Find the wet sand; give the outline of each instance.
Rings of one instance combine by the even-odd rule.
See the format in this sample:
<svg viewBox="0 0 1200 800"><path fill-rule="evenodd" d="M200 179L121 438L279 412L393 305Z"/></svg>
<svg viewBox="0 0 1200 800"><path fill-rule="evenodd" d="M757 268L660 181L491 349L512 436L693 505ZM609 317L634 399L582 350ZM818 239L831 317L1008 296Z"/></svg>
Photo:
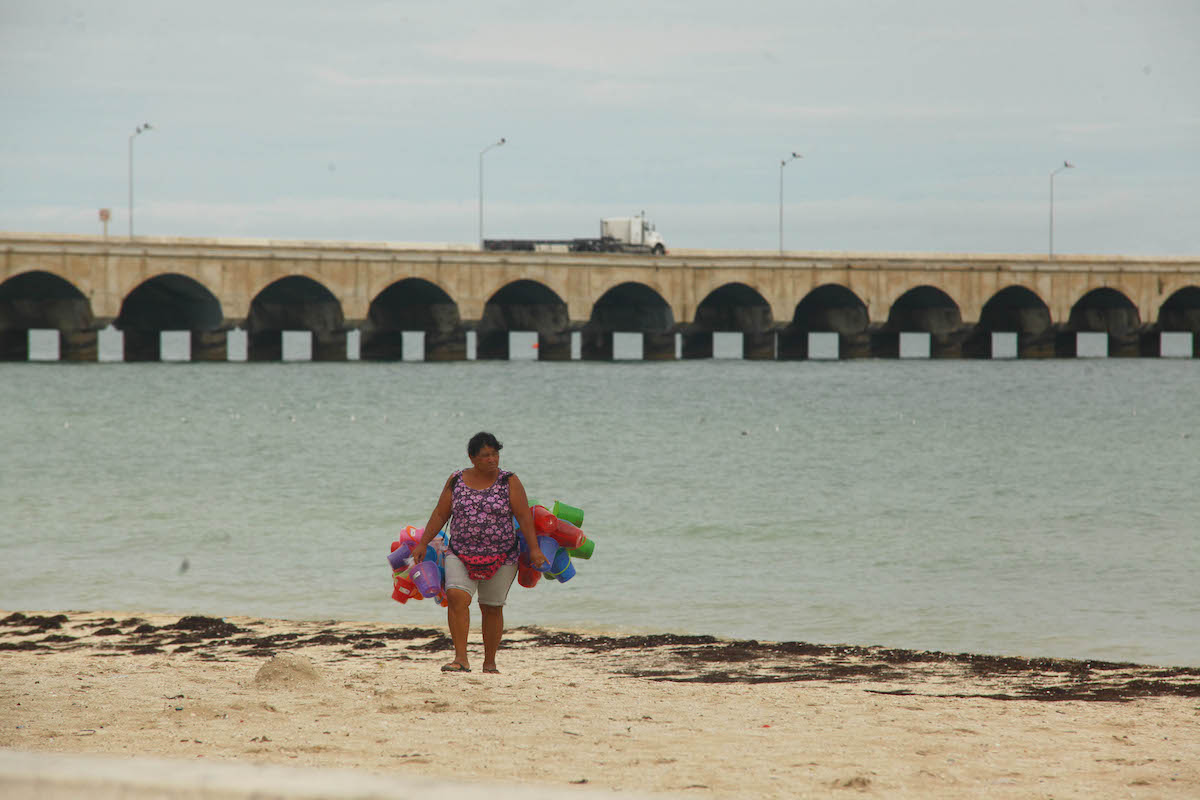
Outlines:
<svg viewBox="0 0 1200 800"><path fill-rule="evenodd" d="M803 797L861 793L883 797L1200 797L1200 669L807 644L723 640L705 636L606 636L527 628L510 631L499 660L503 674L484 674L475 614L469 675L439 672L453 652L444 630L333 621L312 622L91 612L0 612L0 747L14 750L213 760L353 769L374 774L703 797Z"/></svg>

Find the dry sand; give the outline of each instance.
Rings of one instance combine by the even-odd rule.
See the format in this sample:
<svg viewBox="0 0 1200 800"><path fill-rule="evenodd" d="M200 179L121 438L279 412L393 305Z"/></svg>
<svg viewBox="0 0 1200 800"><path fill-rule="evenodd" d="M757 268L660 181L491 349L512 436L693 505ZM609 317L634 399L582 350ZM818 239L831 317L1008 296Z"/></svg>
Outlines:
<svg viewBox="0 0 1200 800"><path fill-rule="evenodd" d="M1200 671L1092 662L1038 660L676 636L596 636L527 628L510 632L499 660L503 674L482 674L478 630L472 632L473 673L447 675L437 669L452 655L444 630L368 624L71 612L60 614L0 613L0 749L333 767L386 775L562 787L586 796L591 788L703 798L873 796L892 798L1200 797Z"/></svg>

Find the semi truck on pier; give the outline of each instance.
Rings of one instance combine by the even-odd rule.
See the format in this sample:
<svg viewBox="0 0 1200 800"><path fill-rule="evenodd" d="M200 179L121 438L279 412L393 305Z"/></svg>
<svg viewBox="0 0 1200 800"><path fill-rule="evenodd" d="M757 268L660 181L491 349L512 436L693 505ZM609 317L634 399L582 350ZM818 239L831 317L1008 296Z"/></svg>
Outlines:
<svg viewBox="0 0 1200 800"><path fill-rule="evenodd" d="M656 231L654 225L642 216L601 219L600 236L595 238L551 239L486 239L482 242L484 251L564 252L637 253L660 255L667 253L662 236Z"/></svg>

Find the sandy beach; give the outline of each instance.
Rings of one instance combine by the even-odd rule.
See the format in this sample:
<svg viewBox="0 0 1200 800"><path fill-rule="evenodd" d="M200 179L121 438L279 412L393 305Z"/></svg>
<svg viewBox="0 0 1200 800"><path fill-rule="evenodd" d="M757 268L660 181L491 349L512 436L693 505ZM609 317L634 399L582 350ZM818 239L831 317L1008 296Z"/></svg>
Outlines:
<svg viewBox="0 0 1200 800"><path fill-rule="evenodd" d="M1115 797L1192 798L1200 796L1200 669L948 654L855 647L725 640L701 636L611 636L527 628L510 631L500 658L501 674L483 674L476 614L470 674L441 673L451 647L444 630L334 621L311 622L100 612L2 612L0 622L0 747L10 751L178 759L349 769L372 774L492 783L500 787L556 787L586 795L593 789L702 798L778 798L871 795L890 798L971 797Z"/></svg>

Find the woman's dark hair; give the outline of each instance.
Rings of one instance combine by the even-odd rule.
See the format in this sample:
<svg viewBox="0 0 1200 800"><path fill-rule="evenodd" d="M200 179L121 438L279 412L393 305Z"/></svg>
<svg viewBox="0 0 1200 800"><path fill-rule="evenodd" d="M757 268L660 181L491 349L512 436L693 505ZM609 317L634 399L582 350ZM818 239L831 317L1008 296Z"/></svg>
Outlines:
<svg viewBox="0 0 1200 800"><path fill-rule="evenodd" d="M503 446L492 433L486 432L479 432L470 438L467 448L468 456L474 458L485 446L490 447L499 452Z"/></svg>

